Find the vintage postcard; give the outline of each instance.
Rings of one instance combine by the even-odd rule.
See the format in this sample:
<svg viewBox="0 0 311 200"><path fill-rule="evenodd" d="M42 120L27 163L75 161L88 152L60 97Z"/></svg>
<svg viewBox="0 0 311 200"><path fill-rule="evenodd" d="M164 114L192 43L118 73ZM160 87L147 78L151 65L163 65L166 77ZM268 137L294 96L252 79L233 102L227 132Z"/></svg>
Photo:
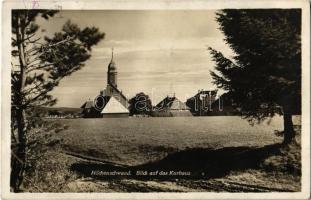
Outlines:
<svg viewBox="0 0 311 200"><path fill-rule="evenodd" d="M235 1L150 1L146 0L116 1L64 1L17 0L2 2L1 124L1 182L3 199L239 199L310 199L310 6L307 0Z"/></svg>

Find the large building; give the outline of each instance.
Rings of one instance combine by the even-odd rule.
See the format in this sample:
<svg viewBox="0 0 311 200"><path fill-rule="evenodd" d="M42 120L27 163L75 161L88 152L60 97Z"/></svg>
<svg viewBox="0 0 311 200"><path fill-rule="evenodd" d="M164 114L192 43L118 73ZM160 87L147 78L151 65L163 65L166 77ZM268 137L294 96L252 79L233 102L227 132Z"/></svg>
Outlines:
<svg viewBox="0 0 311 200"><path fill-rule="evenodd" d="M192 97L188 99L187 98L186 104L190 109L191 113L195 116L203 116L207 115L212 111L212 107L211 107L213 103L216 100L217 90L199 90L197 94Z"/></svg>
<svg viewBox="0 0 311 200"><path fill-rule="evenodd" d="M217 90L199 90L197 94L192 97L188 99L187 98L186 104L190 109L191 113L195 116L213 116L217 115L221 116L232 115L239 115L240 113L239 109L237 108L232 99L228 93L223 94L217 98Z"/></svg>
<svg viewBox="0 0 311 200"><path fill-rule="evenodd" d="M152 116L157 117L169 117L188 116L192 116L191 111L190 113L190 108L185 105L185 103L181 102L177 97L173 96L172 97L168 96L167 96L160 102L155 106L151 114Z"/></svg>
<svg viewBox="0 0 311 200"><path fill-rule="evenodd" d="M118 75L116 65L113 59L113 49L112 51L112 55L111 60L108 66L107 77L107 84L106 88L103 93L104 93L105 96L113 96L126 108L130 107L127 99L124 95L121 90L118 89L117 82L117 77Z"/></svg>
<svg viewBox="0 0 311 200"><path fill-rule="evenodd" d="M120 89L118 89L117 82L117 74L118 76L116 65L114 61L113 54L113 49L112 54L111 60L108 66L107 77L107 84L105 89L96 97L94 101L88 101L80 107L83 108L82 115L87 118L92 117L127 117L130 115L128 110L129 104L127 99Z"/></svg>

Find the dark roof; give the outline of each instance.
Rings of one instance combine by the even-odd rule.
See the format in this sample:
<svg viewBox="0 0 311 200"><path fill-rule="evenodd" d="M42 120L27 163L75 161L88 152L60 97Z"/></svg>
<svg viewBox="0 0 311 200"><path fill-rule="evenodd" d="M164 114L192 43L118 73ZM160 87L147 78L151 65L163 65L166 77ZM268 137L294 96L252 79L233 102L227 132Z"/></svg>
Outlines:
<svg viewBox="0 0 311 200"><path fill-rule="evenodd" d="M112 48L112 53L111 60L108 66L108 72L111 70L115 71L116 69L116 65L113 59L113 50Z"/></svg>
<svg viewBox="0 0 311 200"><path fill-rule="evenodd" d="M165 98L155 106L155 109L158 110L166 109L175 110L189 110L189 107L184 104L186 103L181 102L178 98L174 97L170 97L168 96Z"/></svg>
<svg viewBox="0 0 311 200"><path fill-rule="evenodd" d="M125 99L128 104L128 100L127 99L120 90L111 83L109 83L110 86L116 91L118 92L116 93L119 93L121 97Z"/></svg>
<svg viewBox="0 0 311 200"><path fill-rule="evenodd" d="M112 59L108 66L108 70L110 71L111 70L116 70L116 65L114 61Z"/></svg>
<svg viewBox="0 0 311 200"><path fill-rule="evenodd" d="M199 90L197 94L194 96L197 96L203 94L210 94L211 92L211 95L214 95L212 96L217 95L217 90Z"/></svg>
<svg viewBox="0 0 311 200"><path fill-rule="evenodd" d="M92 108L93 106L93 101L87 101L79 108Z"/></svg>

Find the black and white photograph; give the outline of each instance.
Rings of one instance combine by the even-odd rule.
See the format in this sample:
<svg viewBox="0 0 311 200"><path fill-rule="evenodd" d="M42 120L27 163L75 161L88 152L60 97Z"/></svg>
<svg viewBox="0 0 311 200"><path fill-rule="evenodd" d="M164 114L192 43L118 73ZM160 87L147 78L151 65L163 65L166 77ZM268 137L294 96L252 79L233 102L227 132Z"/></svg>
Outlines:
<svg viewBox="0 0 311 200"><path fill-rule="evenodd" d="M309 39L310 20L305 27L304 12L310 14L308 1L296 1L306 6L266 7L228 7L228 3L221 7L188 9L184 7L176 9L131 7L126 9L118 7L108 9L103 6L96 8L62 6L51 1L52 6L46 7L38 0L23 0L18 2L19 7L4 11L11 29L6 31L8 36L2 44L9 44L1 54L9 65L2 65L2 74L9 77L2 80L2 101L9 100L2 110L2 124L8 122L1 135L6 135L4 147L8 147L6 155L6 169L1 171L7 175L8 193L18 195L40 193L95 193L190 194L223 194L253 194L260 199L260 194L288 194L295 198L295 194L308 191L302 198L309 198L310 170L309 165L310 104L309 53L309 46L304 46ZM84 1L84 5L93 3Z"/></svg>

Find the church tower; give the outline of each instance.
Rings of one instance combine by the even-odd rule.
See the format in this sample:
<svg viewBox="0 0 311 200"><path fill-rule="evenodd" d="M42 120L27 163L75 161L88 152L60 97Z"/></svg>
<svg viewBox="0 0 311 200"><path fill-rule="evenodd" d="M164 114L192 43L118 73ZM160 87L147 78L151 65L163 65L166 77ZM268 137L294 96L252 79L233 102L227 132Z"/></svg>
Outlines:
<svg viewBox="0 0 311 200"><path fill-rule="evenodd" d="M108 79L107 81L107 85L113 85L116 89L117 87L117 69L115 63L113 59L113 48L112 51L112 55L111 60L108 66L107 79Z"/></svg>
<svg viewBox="0 0 311 200"><path fill-rule="evenodd" d="M113 59L113 48L112 53L111 60L108 66L107 77L107 84L105 89L101 91L99 95L95 98L96 102L88 101L80 107L84 109L84 117L119 117L124 116L129 117L129 111L128 109L129 105L128 101L126 97L122 92L122 91L117 88L117 70L116 65ZM89 113L92 108L95 113Z"/></svg>
<svg viewBox="0 0 311 200"><path fill-rule="evenodd" d="M103 95L110 97L114 97L118 101L126 108L128 108L128 103L127 99L122 92L122 91L118 89L117 84L117 70L116 65L113 59L113 48L112 50L112 55L111 60L108 66L107 77L107 84L106 88L103 92Z"/></svg>

